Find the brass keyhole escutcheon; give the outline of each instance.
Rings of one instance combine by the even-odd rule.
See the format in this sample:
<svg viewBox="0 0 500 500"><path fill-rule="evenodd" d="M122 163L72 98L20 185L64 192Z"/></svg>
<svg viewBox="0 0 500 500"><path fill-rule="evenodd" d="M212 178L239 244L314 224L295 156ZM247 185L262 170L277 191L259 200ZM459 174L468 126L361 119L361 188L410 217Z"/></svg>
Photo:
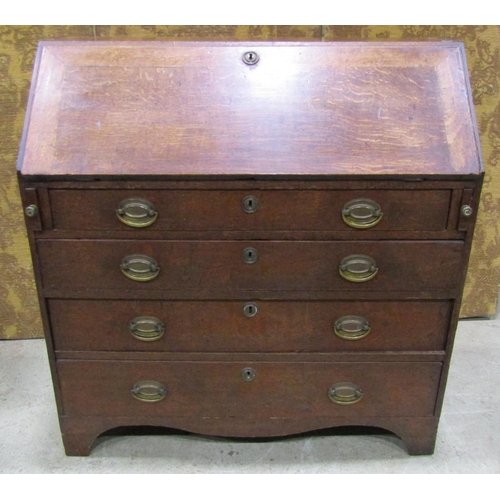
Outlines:
<svg viewBox="0 0 500 500"><path fill-rule="evenodd" d="M254 369L250 368L247 367L242 370L240 376L241 374L241 377L244 381L249 382L253 381L256 377L256 373Z"/></svg>
<svg viewBox="0 0 500 500"><path fill-rule="evenodd" d="M250 247L243 249L243 259L245 263L250 264L254 264L258 259L258 253L256 249L251 247Z"/></svg>
<svg viewBox="0 0 500 500"><path fill-rule="evenodd" d="M258 310L258 308L256 304L254 303L248 303L243 307L243 311L245 315L245 316L250 318L255 316L257 314Z"/></svg>
<svg viewBox="0 0 500 500"><path fill-rule="evenodd" d="M257 63L258 62L260 58L258 54L257 53L253 51L249 51L249 52L244 53L242 58L245 63L249 65L253 65Z"/></svg>
<svg viewBox="0 0 500 500"><path fill-rule="evenodd" d="M256 212L258 208L259 204L259 200L254 196L248 196L243 199L242 204L243 211L246 213L251 214Z"/></svg>

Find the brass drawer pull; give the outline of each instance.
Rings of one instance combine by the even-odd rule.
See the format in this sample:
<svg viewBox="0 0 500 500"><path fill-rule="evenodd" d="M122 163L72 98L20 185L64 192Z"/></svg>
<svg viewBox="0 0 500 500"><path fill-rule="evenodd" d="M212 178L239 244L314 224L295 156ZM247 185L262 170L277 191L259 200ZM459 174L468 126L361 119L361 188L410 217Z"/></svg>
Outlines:
<svg viewBox="0 0 500 500"><path fill-rule="evenodd" d="M242 207L244 212L249 214L254 213L257 211L259 205L259 201L256 197L252 196L246 196L242 201Z"/></svg>
<svg viewBox="0 0 500 500"><path fill-rule="evenodd" d="M250 264L257 262L258 258L258 253L256 249L251 247L250 247L243 249L243 259L245 263Z"/></svg>
<svg viewBox="0 0 500 500"><path fill-rule="evenodd" d="M140 401L153 403L158 402L164 399L167 393L166 388L163 384L157 381L151 380L144 380L136 383L133 387L131 391L133 396Z"/></svg>
<svg viewBox="0 0 500 500"><path fill-rule="evenodd" d="M151 257L144 255L129 255L124 258L120 266L123 273L131 280L144 282L154 279L159 273L160 269L156 261Z"/></svg>
<svg viewBox="0 0 500 500"><path fill-rule="evenodd" d="M130 198L122 201L116 210L117 215L121 222L128 226L138 228L146 227L152 225L157 218L158 214L153 204L147 200L139 198Z"/></svg>
<svg viewBox="0 0 500 500"><path fill-rule="evenodd" d="M371 279L376 275L378 271L375 260L371 257L364 255L352 255L344 258L341 262L339 268L340 275L345 279L352 282L365 282Z"/></svg>
<svg viewBox="0 0 500 500"><path fill-rule="evenodd" d="M165 329L163 322L157 318L152 316L139 316L130 321L129 326L129 330L132 336L138 340L148 342L159 340L163 336Z"/></svg>
<svg viewBox="0 0 500 500"><path fill-rule="evenodd" d="M345 223L352 227L359 229L365 229L373 227L379 223L383 216L380 205L374 201L369 199L359 199L352 200L345 204L342 211L342 217Z"/></svg>
<svg viewBox="0 0 500 500"><path fill-rule="evenodd" d="M250 318L255 316L257 314L258 310L258 306L254 303L248 303L244 305L243 310L245 316Z"/></svg>
<svg viewBox="0 0 500 500"><path fill-rule="evenodd" d="M364 338L369 334L371 329L368 321L364 318L360 316L343 316L336 321L334 327L334 331L337 336L345 340L358 340Z"/></svg>
<svg viewBox="0 0 500 500"><path fill-rule="evenodd" d="M356 403L360 401L363 397L363 393L360 387L350 382L340 382L331 386L328 391L328 396L332 402L341 405L351 405Z"/></svg>

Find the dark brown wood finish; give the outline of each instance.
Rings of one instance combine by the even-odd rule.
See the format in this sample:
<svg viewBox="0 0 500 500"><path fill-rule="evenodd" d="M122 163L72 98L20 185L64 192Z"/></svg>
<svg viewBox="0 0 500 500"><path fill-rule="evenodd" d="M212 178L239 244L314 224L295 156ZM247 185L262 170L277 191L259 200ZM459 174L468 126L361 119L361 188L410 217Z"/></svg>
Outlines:
<svg viewBox="0 0 500 500"><path fill-rule="evenodd" d="M458 43L186 43L44 42L39 51L18 165L23 207L35 204L39 210L26 220L66 454L86 455L98 434L120 425L162 425L204 434L245 437L278 436L344 425L377 426L400 435L412 455L433 453L483 176L463 49ZM116 216L117 203L130 196L150 199L158 210L158 218L150 228L128 229ZM371 229L348 228L340 215L345 202L366 197L381 204L383 219ZM353 253L374 257L379 273L366 283L349 283L338 274L340 260ZM157 259L161 273L152 281L140 284L125 277L119 267L124 256L143 253ZM165 333L158 341L145 343L131 337L128 322L139 315L155 315L165 322ZM345 341L332 332L336 319L346 315L361 315L370 322L371 332L362 340ZM327 389L336 382L354 382L363 389L363 399L349 407L330 402ZM159 403L141 403L129 392L137 381L154 379L166 385L167 397ZM258 210L250 215L242 210L242 198L251 195L259 200ZM240 56L250 49L261 55L258 65L246 66ZM245 247L258 249L258 262L246 265L241 254ZM260 309L254 318L244 317L242 307L251 301ZM255 381L245 382L240 371L249 366L256 371ZM469 218L460 210L465 203L473 209Z"/></svg>
<svg viewBox="0 0 500 500"><path fill-rule="evenodd" d="M320 416L340 417L349 415L394 417L399 416L432 416L435 404L435 396L442 363L290 363L240 362L236 363L91 361L59 360L57 364L60 376L65 415L92 416L154 416L227 417L251 419L258 418ZM332 402L328 396L328 389L337 382L352 382L361 388L363 395L359 401L351 405L343 405ZM153 380L164 384L167 392L165 399L156 403L139 401L130 393L135 384L144 380ZM248 367L256 372L255 379L249 382L241 378L241 371Z"/></svg>
<svg viewBox="0 0 500 500"><path fill-rule="evenodd" d="M250 301L144 301L48 300L48 306L56 350L118 351L229 352L268 352L423 351L444 351L452 301L431 302L419 301L396 302L374 301L370 302L324 301L254 301L257 313L252 317L247 317L243 309ZM165 332L159 340L146 342L133 337L129 328L130 321L140 316L152 316L159 319L165 326ZM369 323L370 333L358 341L344 339L335 334L334 325L340 318L351 315L361 316Z"/></svg>
<svg viewBox="0 0 500 500"><path fill-rule="evenodd" d="M186 175L251 175L428 174L478 174L481 170L467 90L465 64L460 43L372 44L348 43L293 44L255 42L251 44L161 43L108 42L74 43L42 42L37 88L29 113L29 130L19 168L26 175L142 175L155 174ZM247 50L256 50L261 60L255 65L246 65L241 58Z"/></svg>
<svg viewBox="0 0 500 500"><path fill-rule="evenodd" d="M225 417L204 418L163 416L159 417L146 417L135 415L131 417L73 417L61 416L60 421L65 451L68 456L88 456L92 445L100 434L117 427L140 426L159 426L184 430L205 435L255 438L256 437L271 437L295 435L314 430L346 426L359 426L374 427L389 431L403 439L403 447L412 455L429 455L434 451L438 421L437 417L359 417L353 416L336 418L308 416L304 418L262 418L250 420ZM338 456L338 451L332 450L332 459Z"/></svg>
<svg viewBox="0 0 500 500"><path fill-rule="evenodd" d="M346 224L342 218L342 209L349 201L359 199L370 199L381 205L383 216L378 224L363 231L442 231L446 228L451 195L450 190L416 191L406 190L394 191L366 190L338 191L300 190L292 191L248 190L236 191L192 190L132 190L95 191L89 190L50 190L55 230L125 230L144 233L163 230L192 231L222 230L241 231L294 231L298 230L319 231L361 231ZM153 225L143 228L128 227L117 218L116 211L121 201L131 198L146 199L154 205L159 215ZM256 213L245 213L242 204L247 196L253 196L258 204Z"/></svg>
<svg viewBox="0 0 500 500"><path fill-rule="evenodd" d="M425 290L454 289L458 284L457 275L463 255L463 243L459 242L340 242L257 242L253 241L231 242L177 242L105 240L90 241L56 240L39 240L38 248L43 270L43 285L45 289L67 290L69 297L71 289L114 289L120 297L120 290L227 290L229 294L233 290L355 290L361 292L369 290ZM339 267L345 257L358 254L366 255L374 258L379 270L372 280L360 283L350 282L340 276ZM121 272L120 264L127 255L145 255L154 258L160 267L160 274L150 282L132 281ZM243 251L251 247L258 252L258 261L250 265L243 260Z"/></svg>

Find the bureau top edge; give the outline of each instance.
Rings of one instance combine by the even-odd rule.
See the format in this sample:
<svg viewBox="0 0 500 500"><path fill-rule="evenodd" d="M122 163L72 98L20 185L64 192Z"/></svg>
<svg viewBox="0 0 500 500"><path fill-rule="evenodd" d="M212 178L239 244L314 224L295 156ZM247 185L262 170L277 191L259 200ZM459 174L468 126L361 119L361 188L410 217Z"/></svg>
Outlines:
<svg viewBox="0 0 500 500"><path fill-rule="evenodd" d="M434 48L437 46L455 48L459 48L464 46L463 42L449 39L437 40L409 40L405 41L397 40L387 40L345 41L327 40L323 41L315 40L298 40L294 41L278 40L184 40L98 40L94 41L82 40L41 40L37 43L39 47L83 45L102 46L197 46L232 46L241 47L275 46L278 47L289 46L293 47L310 46L326 46L330 45L341 46L360 46L364 45L379 46L408 46L429 47Z"/></svg>
<svg viewBox="0 0 500 500"><path fill-rule="evenodd" d="M158 174L108 175L89 174L85 175L51 174L43 174L29 175L18 171L18 178L28 183L34 184L57 183L89 183L94 182L111 183L154 182L175 183L179 182L188 184L195 183L217 182L223 184L243 183L253 182L261 184L279 184L284 182L299 185L316 183L320 186L325 185L343 184L372 183L376 184L389 183L391 187L398 185L421 185L429 188L433 186L442 190L444 183L457 183L476 184L481 182L485 175L484 171L478 173L447 175L440 174L426 176L397 174L359 175L352 174L340 175L271 175L165 175Z"/></svg>
<svg viewBox="0 0 500 500"><path fill-rule="evenodd" d="M286 176L391 175L420 176L481 174L483 167L463 45L459 42L117 42L58 42L41 42L37 54L17 169L26 175L80 175L251 176Z"/></svg>

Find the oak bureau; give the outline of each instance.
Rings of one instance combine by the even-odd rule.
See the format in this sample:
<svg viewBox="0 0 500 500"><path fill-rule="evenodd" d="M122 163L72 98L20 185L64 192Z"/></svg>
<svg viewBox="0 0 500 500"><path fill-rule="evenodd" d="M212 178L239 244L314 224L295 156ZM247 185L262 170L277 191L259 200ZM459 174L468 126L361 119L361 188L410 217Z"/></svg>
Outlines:
<svg viewBox="0 0 500 500"><path fill-rule="evenodd" d="M38 51L18 163L19 179L65 450L68 455L88 455L96 436L114 427L143 425L168 427L209 435L237 437L271 437L347 425L379 427L399 435L411 455L433 453L483 177L483 170L463 47L457 42L378 43L206 42L42 42Z"/></svg>

